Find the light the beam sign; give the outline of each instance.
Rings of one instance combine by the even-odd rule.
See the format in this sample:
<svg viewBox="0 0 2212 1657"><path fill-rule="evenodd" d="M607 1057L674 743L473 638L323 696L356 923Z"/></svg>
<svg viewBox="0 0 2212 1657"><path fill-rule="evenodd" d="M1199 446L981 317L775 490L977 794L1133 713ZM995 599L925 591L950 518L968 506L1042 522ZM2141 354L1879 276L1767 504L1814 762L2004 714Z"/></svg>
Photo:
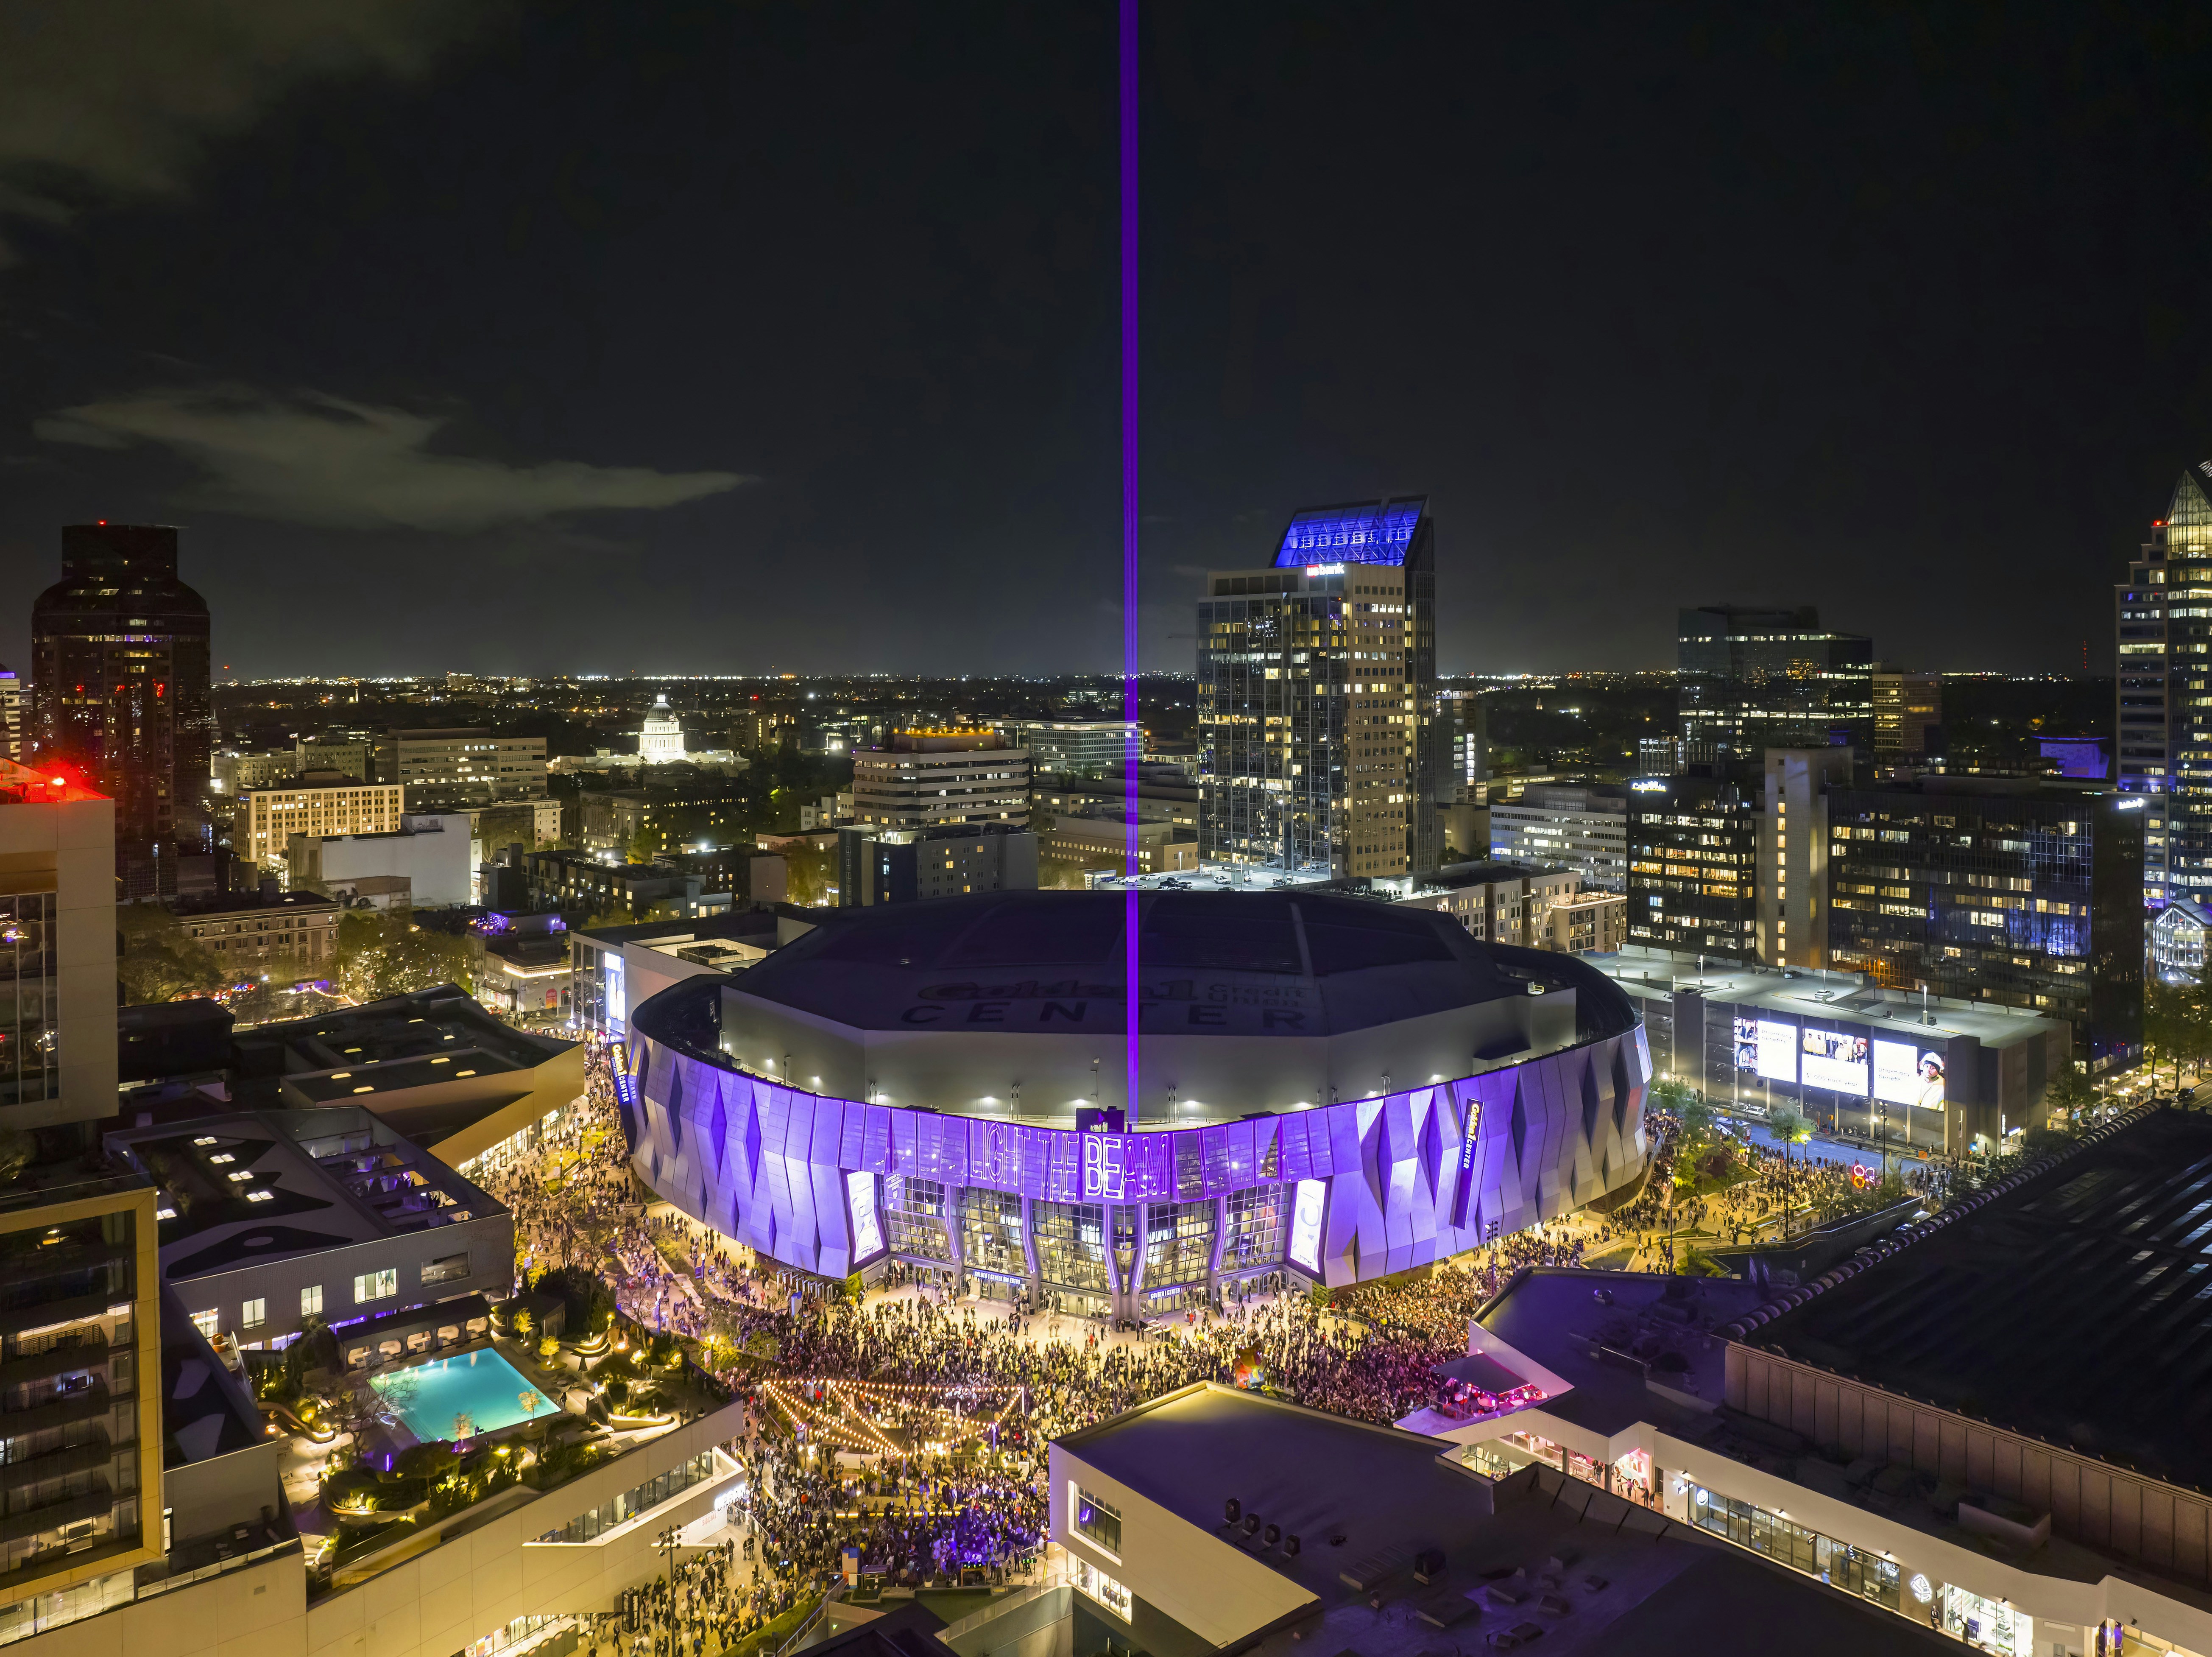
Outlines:
<svg viewBox="0 0 2212 1657"><path fill-rule="evenodd" d="M1082 1193L1085 1201L1117 1203L1123 1200L1125 1189L1123 1136L1094 1132L1082 1135Z"/></svg>

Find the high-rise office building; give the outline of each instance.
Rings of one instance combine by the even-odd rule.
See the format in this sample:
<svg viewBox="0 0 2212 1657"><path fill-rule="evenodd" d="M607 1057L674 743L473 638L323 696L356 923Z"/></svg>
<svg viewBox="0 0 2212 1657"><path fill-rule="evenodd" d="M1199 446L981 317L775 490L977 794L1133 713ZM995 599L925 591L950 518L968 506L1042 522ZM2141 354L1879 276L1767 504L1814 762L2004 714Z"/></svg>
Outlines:
<svg viewBox="0 0 2212 1657"><path fill-rule="evenodd" d="M1929 752L1931 736L1939 736L1942 714L1941 673L1877 667L1872 675L1871 691L1874 721L1874 756L1879 763L1922 758Z"/></svg>
<svg viewBox="0 0 2212 1657"><path fill-rule="evenodd" d="M174 893L178 851L205 850L213 726L210 688L210 618L205 602L178 576L178 532L164 527L98 523L65 527L63 533L64 579L39 595L33 612L33 692L26 763L69 767L114 802L116 869L126 899Z"/></svg>
<svg viewBox="0 0 2212 1657"><path fill-rule="evenodd" d="M2118 653L2116 693L2116 778L2121 790L2149 795L2144 822L2143 899L2154 909L2179 897L2212 898L2212 460L2179 475L2164 518L2157 520L2114 597Z"/></svg>
<svg viewBox="0 0 2212 1657"><path fill-rule="evenodd" d="M1827 966L1828 795L1833 788L1848 786L1852 779L1852 751L1837 747L1768 750L1764 757L1755 886L1758 921L1758 959L1768 966L1817 968Z"/></svg>
<svg viewBox="0 0 2212 1657"><path fill-rule="evenodd" d="M1436 819L1434 532L1422 496L1307 509L1293 515L1267 569L1211 572L1199 612L1198 676L1201 860L1345 877L1386 878L1433 869L1441 850Z"/></svg>
<svg viewBox="0 0 2212 1657"><path fill-rule="evenodd" d="M1769 610L1716 606L1681 610L1678 624L1679 713L1684 762L1723 774L1736 766L1755 771L1765 749L1849 746L1863 758L1874 752L1873 645L1867 637L1823 631L1814 607Z"/></svg>
<svg viewBox="0 0 2212 1657"><path fill-rule="evenodd" d="M1626 888L1629 796L1624 789L1581 785L1537 785L1528 788L1518 798L1494 801L1489 809L1490 856L1503 862L1556 866L1575 870L1589 887L1619 893Z"/></svg>
<svg viewBox="0 0 2212 1657"><path fill-rule="evenodd" d="M896 829L939 827L946 825L1000 823L1026 828L1030 807L1030 756L1025 749L1006 746L996 732L986 729L939 728L900 731L883 747L856 752L854 756L854 814L860 825Z"/></svg>
<svg viewBox="0 0 2212 1657"><path fill-rule="evenodd" d="M1877 789L1838 789L1829 795L1829 965L1864 972L1881 985L2027 1008L2072 1023L2075 1057L2100 1069L2130 1064L2141 1056L2144 919L2140 896L2145 801L2083 785L1960 776Z"/></svg>
<svg viewBox="0 0 2212 1657"><path fill-rule="evenodd" d="M22 758L23 685L21 677L15 669L0 665L0 758L20 761Z"/></svg>
<svg viewBox="0 0 2212 1657"><path fill-rule="evenodd" d="M0 1128L30 1130L97 1119L114 1112L117 1077L114 804L83 785L0 761Z"/></svg>
<svg viewBox="0 0 2212 1657"><path fill-rule="evenodd" d="M1632 789L1628 826L1628 941L1650 947L1747 961L1759 959L1758 853L1762 825L1761 800L1747 783L1700 777L1636 778Z"/></svg>

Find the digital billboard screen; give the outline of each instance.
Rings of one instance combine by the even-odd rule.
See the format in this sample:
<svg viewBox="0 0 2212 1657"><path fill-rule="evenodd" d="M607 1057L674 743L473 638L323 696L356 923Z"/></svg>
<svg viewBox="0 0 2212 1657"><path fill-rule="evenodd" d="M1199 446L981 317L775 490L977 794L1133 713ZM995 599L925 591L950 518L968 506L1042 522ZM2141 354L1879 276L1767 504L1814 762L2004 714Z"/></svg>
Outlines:
<svg viewBox="0 0 2212 1657"><path fill-rule="evenodd" d="M1873 1092L1875 1099L1893 1103L1941 1109L1946 1100L1945 1057L1942 1052L1921 1048L1917 1044L1877 1039L1873 1042Z"/></svg>
<svg viewBox="0 0 2212 1657"><path fill-rule="evenodd" d="M1320 1179L1306 1179L1297 1182L1288 1250L1290 1262L1316 1276L1321 1276L1320 1256L1327 1185Z"/></svg>
<svg viewBox="0 0 2212 1657"><path fill-rule="evenodd" d="M1794 1082L1797 1080L1798 1033L1796 1025L1762 1019L1757 1021L1755 1043L1756 1074L1770 1081Z"/></svg>
<svg viewBox="0 0 2212 1657"><path fill-rule="evenodd" d="M1802 1033L1803 1083L1863 1098L1869 1091L1869 1042L1865 1037L1837 1031L1827 1031L1807 1027Z"/></svg>
<svg viewBox="0 0 2212 1657"><path fill-rule="evenodd" d="M875 1174L864 1171L853 1171L847 1174L848 1209L852 1222L854 1242L853 1264L858 1265L883 1251L884 1244L877 1209Z"/></svg>
<svg viewBox="0 0 2212 1657"><path fill-rule="evenodd" d="M1739 1016L1733 1020L1736 1069L1747 1074L1757 1074L1757 1024L1753 1019Z"/></svg>

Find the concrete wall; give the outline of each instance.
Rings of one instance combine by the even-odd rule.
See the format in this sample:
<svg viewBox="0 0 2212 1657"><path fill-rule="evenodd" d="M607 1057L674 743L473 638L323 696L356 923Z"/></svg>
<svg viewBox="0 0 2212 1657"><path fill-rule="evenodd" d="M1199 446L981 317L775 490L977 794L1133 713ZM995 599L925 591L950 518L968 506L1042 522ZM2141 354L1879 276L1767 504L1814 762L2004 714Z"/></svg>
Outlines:
<svg viewBox="0 0 2212 1657"><path fill-rule="evenodd" d="M1727 1404L1754 1417L1789 1428L1814 1444L1935 1474L1974 1489L2008 1496L2052 1518L2053 1532L2186 1580L2202 1581L2212 1574L2212 1499L2112 1465L1771 1354L1731 1343L1727 1353L1725 1393ZM2208 1620L2198 1649L2212 1649L2212 1618Z"/></svg>
<svg viewBox="0 0 2212 1657"><path fill-rule="evenodd" d="M13 1648L27 1657L296 1657L305 1650L307 1624L304 1568L297 1552L279 1556L144 1599L95 1617L33 1636Z"/></svg>

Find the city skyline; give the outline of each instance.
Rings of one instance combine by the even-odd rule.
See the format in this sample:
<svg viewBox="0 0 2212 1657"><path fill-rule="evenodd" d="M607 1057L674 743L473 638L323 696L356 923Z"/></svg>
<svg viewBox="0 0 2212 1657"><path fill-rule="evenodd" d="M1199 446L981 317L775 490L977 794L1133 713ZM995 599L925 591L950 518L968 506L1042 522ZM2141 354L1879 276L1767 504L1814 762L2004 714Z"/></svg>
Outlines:
<svg viewBox="0 0 2212 1657"><path fill-rule="evenodd" d="M0 217L18 370L0 399L6 614L21 614L56 523L105 518L182 525L185 575L229 620L216 648L243 673L471 670L1109 668L1115 661L1112 20L1102 8L937 30L894 16L855 46L836 13L680 18L608 9L519 18L459 6L432 27L398 5L368 8L325 73L256 68L252 19L206 115L150 86L146 124L118 128L83 68L43 63L53 96L82 104L85 151L0 160L53 168ZM2106 666L2110 642L2078 622L2212 434L2192 395L2194 216L2166 210L2200 171L2205 141L2186 117L2188 45L2151 15L2077 39L2068 18L1957 22L1911 41L1901 21L1854 16L1778 45L1656 17L1482 24L1421 15L1385 31L1344 15L1218 9L1146 23L1142 661L1180 669L1199 570L1245 565L1300 503L1425 491L1437 521L1443 671L1656 667L1667 648L1651 618L1683 604L1807 602L1909 663L2030 671ZM395 644L353 623L389 583L439 593ZM662 78L649 113L603 64L635 60ZM2130 88L2108 106L2057 76L2078 52L2085 79ZM2154 229L2164 259L2106 262ZM1397 277L1366 277L1370 236ZM160 288L131 276L160 247ZM1590 576L1623 601L1589 606Z"/></svg>

